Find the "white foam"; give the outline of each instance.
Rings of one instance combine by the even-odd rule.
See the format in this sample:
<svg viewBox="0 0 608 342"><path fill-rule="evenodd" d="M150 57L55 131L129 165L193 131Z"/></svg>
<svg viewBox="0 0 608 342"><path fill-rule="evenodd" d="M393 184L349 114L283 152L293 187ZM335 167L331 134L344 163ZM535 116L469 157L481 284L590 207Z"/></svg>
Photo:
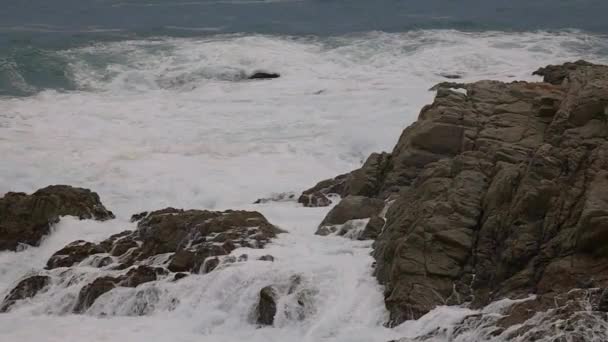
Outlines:
<svg viewBox="0 0 608 342"><path fill-rule="evenodd" d="M165 39L102 44L63 52L71 60L77 84L90 90L64 93L48 91L32 97L0 100L0 148L3 154L0 166L0 194L9 190L28 191L59 182L97 190L105 204L118 215L118 220L101 223L65 219L41 246L18 253L0 253L0 293L5 293L26 271L42 267L51 253L73 239L97 240L133 226L126 221L132 213L169 206L207 209L244 208L260 210L270 221L289 231L264 250L238 250L235 254L274 255L276 262L253 261L235 264L207 275L195 276L170 284L144 284L141 288L112 291L101 297L87 316L63 315L84 281L106 271L81 266L82 278L73 285L54 284L53 290L40 295L0 318L0 335L8 341L122 340L135 341L382 341L421 334L439 324L454 322L471 311L455 308L439 308L423 320L391 330L381 326L385 317L382 289L371 275L370 242L312 235L328 208L303 208L290 201L252 206L251 201L275 193L300 191L318 181L356 168L371 151L390 150L404 127L415 119L422 105L430 102L434 94L425 90L444 79L439 74L457 71L465 82L480 79L533 79L529 72L544 64L586 58L601 62L603 57L594 54L602 39L580 33L557 34L541 33L464 33L452 31L423 31L399 34L372 33L362 36L312 39L259 36L221 36L204 39ZM315 292L313 313L302 322L280 317L275 328L256 329L249 316L260 288L274 282L284 282L294 274L300 274ZM234 81L242 75L259 69L282 73L280 78L269 81ZM100 69L93 61L106 58L114 62ZM137 309L149 314L144 317L127 317ZM142 309L139 300L153 306Z"/></svg>

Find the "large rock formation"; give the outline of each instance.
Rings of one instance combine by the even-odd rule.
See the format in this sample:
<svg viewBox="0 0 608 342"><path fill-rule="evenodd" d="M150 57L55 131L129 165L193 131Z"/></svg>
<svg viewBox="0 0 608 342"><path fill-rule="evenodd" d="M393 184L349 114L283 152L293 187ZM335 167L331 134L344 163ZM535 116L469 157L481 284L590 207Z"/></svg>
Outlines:
<svg viewBox="0 0 608 342"><path fill-rule="evenodd" d="M84 219L107 220L115 216L104 207L99 198L98 194L87 189L79 188L63 185L55 185L41 189L30 195L23 193L8 192L0 200L0 250L16 250L22 244L37 246L42 237L49 233L52 225L59 221L59 217L69 215Z"/></svg>
<svg viewBox="0 0 608 342"><path fill-rule="evenodd" d="M93 280L81 289L73 309L77 313L85 312L100 296L116 287L136 287L141 284L161 279L179 280L191 273L207 273L222 264L222 259L238 247L261 248L282 231L271 224L258 212L228 210L223 212L199 210L166 209L133 216L135 220L139 220L136 230L119 233L99 243L76 241L69 244L51 256L47 263L47 269L72 268L78 265L103 268L108 274ZM14 296L6 299L2 305L6 310L18 299ZM226 257L227 263L236 261ZM63 272L50 272L55 276ZM238 260L247 260L246 255Z"/></svg>
<svg viewBox="0 0 608 342"><path fill-rule="evenodd" d="M546 298L562 295L573 288L608 287L608 67L580 61L541 69L535 73L544 76L545 82L513 82L481 81L469 84L439 84L434 102L423 108L417 121L404 130L392 153L373 154L361 169L325 182L308 193L330 188L341 196L356 195L382 199L391 204L386 215L386 222L375 242L373 254L377 262L375 274L380 282L386 286L386 305L390 312L392 324L419 317L439 305L468 303L473 307L480 307L501 298L520 298L534 292Z"/></svg>

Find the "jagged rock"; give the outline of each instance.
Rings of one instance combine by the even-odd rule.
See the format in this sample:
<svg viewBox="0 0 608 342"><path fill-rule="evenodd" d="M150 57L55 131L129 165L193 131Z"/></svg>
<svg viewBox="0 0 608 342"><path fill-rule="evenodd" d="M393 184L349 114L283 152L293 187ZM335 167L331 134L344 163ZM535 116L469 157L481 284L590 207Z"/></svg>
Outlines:
<svg viewBox="0 0 608 342"><path fill-rule="evenodd" d="M352 220L365 219L378 215L383 209L385 204L383 200L361 196L348 196L343 199L334 207L330 211L321 223L316 233L318 235L327 235L332 232L331 226L342 225Z"/></svg>
<svg viewBox="0 0 608 342"><path fill-rule="evenodd" d="M36 275L24 279L18 283L16 287L12 289L9 293L4 299L0 305L0 312L6 312L18 301L24 299L33 297L50 283L50 277L41 275Z"/></svg>
<svg viewBox="0 0 608 342"><path fill-rule="evenodd" d="M277 311L277 293L273 286L265 286L260 292L258 305L257 310L257 323L263 325L273 325L275 316Z"/></svg>
<svg viewBox="0 0 608 342"><path fill-rule="evenodd" d="M279 78L280 76L281 75L277 73L261 72L256 72L249 76L248 75L248 79L270 79Z"/></svg>
<svg viewBox="0 0 608 342"><path fill-rule="evenodd" d="M480 307L501 298L518 298L533 293L543 296L566 293L574 288L608 287L608 140L608 67L581 62L539 69L547 83L481 81L469 84L453 84L438 86L435 101L422 109L416 122L404 130L391 154L381 162L375 177L368 177L365 195L381 200L395 200L387 211L384 227L374 244L375 275L386 288L386 303L391 315L391 324L417 318L439 305L471 303L472 307ZM361 169L342 177L342 197L355 189L349 182ZM466 95L448 88L466 89Z"/></svg>
<svg viewBox="0 0 608 342"><path fill-rule="evenodd" d="M113 214L104 207L96 193L86 189L73 187L65 185L55 185L41 189L30 195L12 192L6 193L0 200L0 250L16 250L20 244L36 246L40 243L41 238L50 232L51 226L59 221L59 217L68 215L84 219L106 220L114 218Z"/></svg>

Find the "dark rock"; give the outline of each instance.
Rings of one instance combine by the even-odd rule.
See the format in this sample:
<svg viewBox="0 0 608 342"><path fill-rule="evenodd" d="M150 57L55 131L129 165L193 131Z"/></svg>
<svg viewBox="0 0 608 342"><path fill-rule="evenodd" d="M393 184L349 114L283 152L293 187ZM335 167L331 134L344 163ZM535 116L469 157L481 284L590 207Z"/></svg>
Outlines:
<svg viewBox="0 0 608 342"><path fill-rule="evenodd" d="M20 244L36 246L40 243L41 238L49 233L52 225L59 221L59 217L68 215L84 219L107 220L115 216L103 206L98 195L90 190L63 185L55 185L41 189L30 195L23 193L10 192L0 199L0 250L16 250Z"/></svg>
<svg viewBox="0 0 608 342"><path fill-rule="evenodd" d="M184 273L176 273L174 276L173 281L178 281L176 280L182 279L188 276L190 274Z"/></svg>
<svg viewBox="0 0 608 342"><path fill-rule="evenodd" d="M51 269L61 267L69 267L81 262L88 257L100 253L105 253L106 251L99 245L81 240L79 240L71 243L55 253L51 257L47 262L46 269Z"/></svg>
<svg viewBox="0 0 608 342"><path fill-rule="evenodd" d="M136 287L144 283L145 283L157 280L157 276L160 274L164 274L166 272L161 268L155 268L148 266L137 266L137 267L130 269L125 275L118 278L120 286L129 287Z"/></svg>
<svg viewBox="0 0 608 342"><path fill-rule="evenodd" d="M140 213L132 215L130 221L133 222L138 222L144 218L148 215L148 212L146 211Z"/></svg>
<svg viewBox="0 0 608 342"><path fill-rule="evenodd" d="M356 196L388 198L391 193L396 191L389 186L385 187L385 179L389 172L393 167L391 155L387 153L373 153L368 158L361 168L346 174L340 175L332 179L322 181L313 187L303 192L298 201L305 206L327 206L332 203L325 197L330 194L334 194L343 197L350 195Z"/></svg>
<svg viewBox="0 0 608 342"><path fill-rule="evenodd" d="M276 73L260 72L256 72L254 73L247 78L250 79L270 79L279 78L280 76L280 74Z"/></svg>
<svg viewBox="0 0 608 342"><path fill-rule="evenodd" d="M117 279L112 277L101 277L96 279L91 283L83 287L79 293L76 304L74 308L74 313L83 313L91 307L98 297L99 297L105 293L110 291L116 287Z"/></svg>
<svg viewBox="0 0 608 342"><path fill-rule="evenodd" d="M298 199L299 204L300 202L305 207L324 207L329 206L332 202L326 195L319 191L310 193L306 194L302 194Z"/></svg>
<svg viewBox="0 0 608 342"><path fill-rule="evenodd" d="M277 293L273 286L268 286L263 288L260 292L259 300L257 310L257 323L263 325L273 325L275 316L277 311Z"/></svg>
<svg viewBox="0 0 608 342"><path fill-rule="evenodd" d="M270 202L286 202L295 200L295 194L293 193L279 193L277 194L272 194L270 197L266 198L260 198L256 200L253 204L262 204Z"/></svg>
<svg viewBox="0 0 608 342"><path fill-rule="evenodd" d="M275 258L271 255L264 255L257 259L263 261L267 261L274 262Z"/></svg>
<svg viewBox="0 0 608 342"><path fill-rule="evenodd" d="M18 301L24 299L33 297L39 292L44 289L48 285L50 281L50 277L41 275L37 275L26 278L19 282L16 287L12 289L9 293L4 299L0 305L0 312L6 312Z"/></svg>
<svg viewBox="0 0 608 342"><path fill-rule="evenodd" d="M202 273L205 274L212 272L218 265L219 267L220 262L219 258L215 257L214 257L206 260L202 266Z"/></svg>

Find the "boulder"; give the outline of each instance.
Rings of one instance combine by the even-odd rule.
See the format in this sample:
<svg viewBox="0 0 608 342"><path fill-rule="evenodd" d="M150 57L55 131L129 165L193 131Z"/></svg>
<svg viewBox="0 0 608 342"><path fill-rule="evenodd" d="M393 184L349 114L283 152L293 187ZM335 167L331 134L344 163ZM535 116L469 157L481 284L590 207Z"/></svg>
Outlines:
<svg viewBox="0 0 608 342"><path fill-rule="evenodd" d="M21 244L36 246L40 243L41 238L49 233L52 225L58 222L61 216L74 216L80 219L93 219L102 221L114 218L112 212L106 209L100 201L98 194L87 189L73 187L65 185L55 185L41 189L30 195L12 192L6 193L0 200L0 250L16 250Z"/></svg>
<svg viewBox="0 0 608 342"><path fill-rule="evenodd" d="M50 277L42 275L36 275L24 279L19 282L16 287L12 289L9 293L4 299L0 305L0 312L7 312L17 301L33 297L39 292L48 286L50 282Z"/></svg>

